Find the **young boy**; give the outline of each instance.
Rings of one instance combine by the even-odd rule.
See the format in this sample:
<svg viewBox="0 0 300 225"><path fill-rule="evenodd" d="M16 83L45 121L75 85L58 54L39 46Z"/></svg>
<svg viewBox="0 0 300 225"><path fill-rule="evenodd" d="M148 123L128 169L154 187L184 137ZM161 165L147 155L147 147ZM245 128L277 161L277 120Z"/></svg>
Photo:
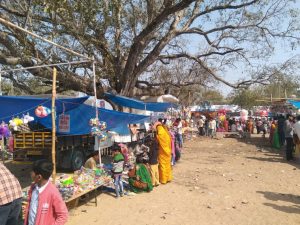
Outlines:
<svg viewBox="0 0 300 225"><path fill-rule="evenodd" d="M45 160L39 160L34 162L31 174L31 177L34 183L31 187L29 193L28 205L26 211L24 225L64 225L67 221L68 215L68 211L66 206L59 192L56 188L49 180L53 170L53 164Z"/></svg>
<svg viewBox="0 0 300 225"><path fill-rule="evenodd" d="M159 179L158 162L158 144L156 138L156 136L152 142L151 141L149 156L150 171L152 183L153 186L159 186Z"/></svg>
<svg viewBox="0 0 300 225"><path fill-rule="evenodd" d="M114 179L114 183L115 187L116 197L118 198L119 196L123 197L124 193L124 189L122 179L122 175L124 168L124 156L122 155L120 146L115 146L114 150L113 151L113 167L112 171Z"/></svg>

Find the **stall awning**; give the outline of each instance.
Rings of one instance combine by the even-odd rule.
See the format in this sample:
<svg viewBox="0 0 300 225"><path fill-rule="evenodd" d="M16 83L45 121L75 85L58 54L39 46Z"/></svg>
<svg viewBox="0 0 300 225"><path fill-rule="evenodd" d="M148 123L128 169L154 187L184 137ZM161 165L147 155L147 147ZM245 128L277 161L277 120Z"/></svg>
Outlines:
<svg viewBox="0 0 300 225"><path fill-rule="evenodd" d="M287 101L295 107L295 108L300 109L300 101L290 100Z"/></svg>
<svg viewBox="0 0 300 225"><path fill-rule="evenodd" d="M105 96L109 99L116 104L120 106L131 108L156 112L164 112L168 110L169 108L173 108L177 107L177 105L173 103L169 103L153 102L145 102L138 100L122 96L118 95L114 95L110 93L105 93Z"/></svg>
<svg viewBox="0 0 300 225"><path fill-rule="evenodd" d="M91 130L89 123L90 118L95 118L95 108L86 104L82 104L77 107L69 111L65 112L65 115L69 115L70 121L70 132L64 133L66 132L60 132L59 127L59 114L57 114L56 124L57 126L57 136L64 135L74 135L89 134ZM128 124L141 123L149 120L148 116L119 112L117 111L98 108L99 116L99 120L107 122L107 130L111 130L123 135L129 134ZM46 128L51 129L52 125L51 116L44 118L36 120Z"/></svg>
<svg viewBox="0 0 300 225"><path fill-rule="evenodd" d="M7 122L14 117L21 117L29 112L30 115L35 117L34 110L40 105L47 107L51 109L51 98L37 98L33 97L13 96L0 96L0 104L1 108L0 113L0 122L3 121ZM65 111L68 111L77 107L87 100L88 97L82 97L78 98L58 98L55 105L57 114L59 114Z"/></svg>

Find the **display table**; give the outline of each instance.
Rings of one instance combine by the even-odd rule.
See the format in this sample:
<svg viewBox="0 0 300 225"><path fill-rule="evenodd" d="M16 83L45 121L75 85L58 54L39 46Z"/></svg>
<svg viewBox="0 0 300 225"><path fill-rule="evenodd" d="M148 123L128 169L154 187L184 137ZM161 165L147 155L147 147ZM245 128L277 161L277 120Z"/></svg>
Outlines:
<svg viewBox="0 0 300 225"><path fill-rule="evenodd" d="M71 208L76 208L78 205L80 197L85 196L83 195L93 194L93 198L95 199L95 206L97 206L97 200L98 192L98 188L102 187L102 185L98 186L97 186L92 189L86 190L80 193L76 194L70 198L66 200L65 201L66 205L70 208L73 207ZM73 202L73 206L72 204Z"/></svg>

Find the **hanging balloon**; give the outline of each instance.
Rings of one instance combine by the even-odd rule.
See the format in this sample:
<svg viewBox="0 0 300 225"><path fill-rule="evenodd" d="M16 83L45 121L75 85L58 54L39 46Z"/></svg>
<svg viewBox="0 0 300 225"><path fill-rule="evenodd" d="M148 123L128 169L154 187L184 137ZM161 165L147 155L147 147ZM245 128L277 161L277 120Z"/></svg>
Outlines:
<svg viewBox="0 0 300 225"><path fill-rule="evenodd" d="M268 116L268 111L266 110L262 110L261 112L260 110L260 115L261 117L265 117Z"/></svg>
<svg viewBox="0 0 300 225"><path fill-rule="evenodd" d="M23 123L26 124L30 122L34 121L34 117L33 117L28 114L26 115L24 115L22 121L23 119Z"/></svg>
<svg viewBox="0 0 300 225"><path fill-rule="evenodd" d="M52 111L48 108L44 106L38 106L35 110L35 115L40 118L43 118L48 116L51 112Z"/></svg>
<svg viewBox="0 0 300 225"><path fill-rule="evenodd" d="M2 125L4 124L0 125L0 134L1 138L4 137L9 137L10 136L10 132L9 127L5 124L6 125Z"/></svg>
<svg viewBox="0 0 300 225"><path fill-rule="evenodd" d="M107 126L106 122L102 121L99 121L99 126L101 131L102 129L102 131L106 129L107 127Z"/></svg>
<svg viewBox="0 0 300 225"><path fill-rule="evenodd" d="M89 122L89 125L92 126L99 126L99 120L96 118L91 118Z"/></svg>
<svg viewBox="0 0 300 225"><path fill-rule="evenodd" d="M248 120L248 111L244 109L242 111L241 109L240 116L241 120L246 121L244 120Z"/></svg>
<svg viewBox="0 0 300 225"><path fill-rule="evenodd" d="M226 117L225 115L220 115L219 117L220 121L224 122L223 121L227 118Z"/></svg>
<svg viewBox="0 0 300 225"><path fill-rule="evenodd" d="M97 135L100 140L101 141L105 141L107 138L107 134L103 132L100 133L102 134Z"/></svg>
<svg viewBox="0 0 300 225"><path fill-rule="evenodd" d="M9 123L10 128L11 127L15 127L16 125L13 120L10 120Z"/></svg>
<svg viewBox="0 0 300 225"><path fill-rule="evenodd" d="M14 122L15 126L19 126L23 124L23 120L22 120L19 118L14 118L12 121Z"/></svg>
<svg viewBox="0 0 300 225"><path fill-rule="evenodd" d="M95 126L91 128L91 135L96 136L98 136L102 133L99 127Z"/></svg>

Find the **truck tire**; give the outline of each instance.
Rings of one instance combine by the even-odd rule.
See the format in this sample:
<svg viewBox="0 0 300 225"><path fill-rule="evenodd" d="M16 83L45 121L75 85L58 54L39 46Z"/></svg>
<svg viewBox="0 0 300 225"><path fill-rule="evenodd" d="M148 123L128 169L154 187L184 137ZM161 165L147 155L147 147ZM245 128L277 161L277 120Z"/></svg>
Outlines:
<svg viewBox="0 0 300 225"><path fill-rule="evenodd" d="M84 161L84 156L82 152L80 151L74 151L72 155L71 162L71 169L75 171L75 170L79 170L83 165Z"/></svg>

